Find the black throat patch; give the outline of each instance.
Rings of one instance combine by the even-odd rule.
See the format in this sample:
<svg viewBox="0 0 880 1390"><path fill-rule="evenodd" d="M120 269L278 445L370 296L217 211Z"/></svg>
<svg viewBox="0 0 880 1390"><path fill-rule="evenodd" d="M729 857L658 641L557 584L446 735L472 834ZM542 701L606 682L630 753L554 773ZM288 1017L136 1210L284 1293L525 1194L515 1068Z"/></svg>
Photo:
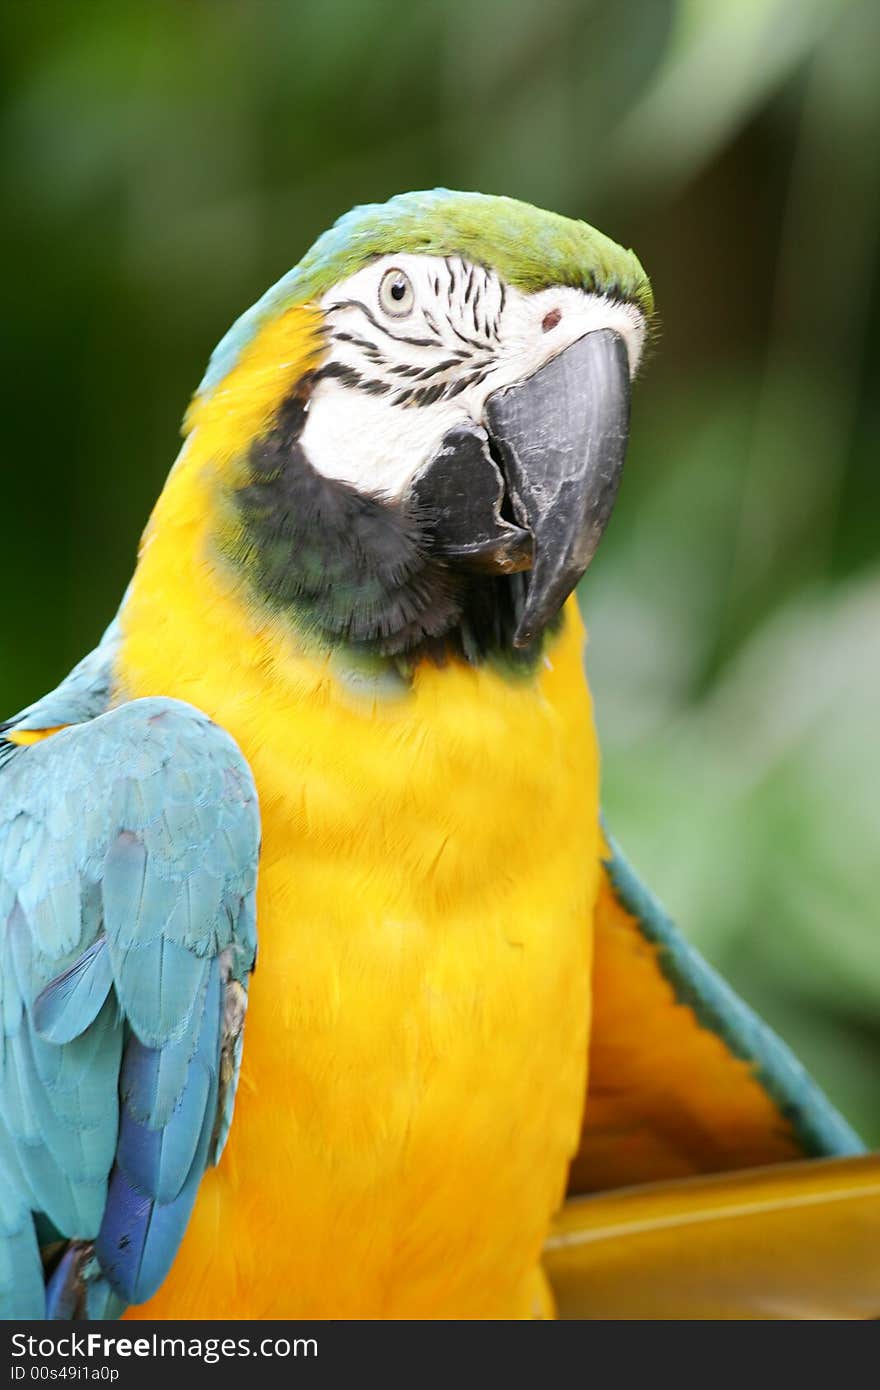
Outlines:
<svg viewBox="0 0 880 1390"><path fill-rule="evenodd" d="M431 519L400 504L362 494L349 484L322 476L310 463L301 444L309 385L308 379L283 404L270 431L250 447L247 482L234 492L237 537L226 552L258 596L275 612L286 615L299 632L326 647L347 646L360 656L385 657L405 670L424 658L439 662L456 655L475 665L494 658L526 672L533 668L542 647L540 639L522 651L511 645L525 593L525 575L475 576L454 569L441 558L431 537Z"/></svg>

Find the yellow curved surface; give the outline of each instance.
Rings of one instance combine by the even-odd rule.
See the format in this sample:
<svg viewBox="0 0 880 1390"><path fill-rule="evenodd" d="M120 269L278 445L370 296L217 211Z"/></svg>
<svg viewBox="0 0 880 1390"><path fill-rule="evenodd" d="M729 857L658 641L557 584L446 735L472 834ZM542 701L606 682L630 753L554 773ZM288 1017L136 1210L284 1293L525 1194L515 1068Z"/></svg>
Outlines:
<svg viewBox="0 0 880 1390"><path fill-rule="evenodd" d="M555 1293L560 1317L575 1319L880 1319L880 1155L805 1162L623 1190L607 1195L570 1200L557 1221L545 1254L545 1266Z"/></svg>

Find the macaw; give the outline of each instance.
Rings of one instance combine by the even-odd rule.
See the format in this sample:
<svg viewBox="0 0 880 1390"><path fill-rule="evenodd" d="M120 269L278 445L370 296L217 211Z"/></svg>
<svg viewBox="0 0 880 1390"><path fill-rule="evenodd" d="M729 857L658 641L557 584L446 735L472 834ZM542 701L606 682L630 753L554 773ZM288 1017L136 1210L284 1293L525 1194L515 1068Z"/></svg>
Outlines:
<svg viewBox="0 0 880 1390"><path fill-rule="evenodd" d="M433 190L350 211L220 341L186 418L185 442L151 517L123 605L98 646L54 690L3 725L0 759L0 1309L6 1318L538 1318L562 1316L744 1316L879 1315L880 1179L875 1161L788 1051L685 942L627 863L600 820L598 762L575 589L596 549L616 496L626 445L631 387L654 316L651 287L637 258L589 226L503 197Z"/></svg>

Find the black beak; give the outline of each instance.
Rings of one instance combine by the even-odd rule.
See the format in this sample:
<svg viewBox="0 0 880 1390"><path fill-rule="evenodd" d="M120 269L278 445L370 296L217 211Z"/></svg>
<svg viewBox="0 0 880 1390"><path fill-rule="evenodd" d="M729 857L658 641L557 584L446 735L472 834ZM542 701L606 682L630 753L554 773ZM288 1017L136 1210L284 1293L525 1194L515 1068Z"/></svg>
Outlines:
<svg viewBox="0 0 880 1390"><path fill-rule="evenodd" d="M459 425L447 432L437 454L413 481L410 502L425 521L437 553L452 564L482 573L505 574L531 569L514 637L514 646L526 647L555 616L586 570L607 524L619 485L628 436L630 389L628 354L621 336L604 328L584 335L522 383L491 393L485 406L488 431L476 425ZM502 515L506 493L514 520Z"/></svg>
<svg viewBox="0 0 880 1390"><path fill-rule="evenodd" d="M514 646L525 647L552 620L587 569L606 527L618 490L628 437L630 394L629 357L622 337L608 328L586 334L520 384L494 392L486 402L486 423L503 469L516 519L530 533L534 544L534 557L524 605L514 637Z"/></svg>

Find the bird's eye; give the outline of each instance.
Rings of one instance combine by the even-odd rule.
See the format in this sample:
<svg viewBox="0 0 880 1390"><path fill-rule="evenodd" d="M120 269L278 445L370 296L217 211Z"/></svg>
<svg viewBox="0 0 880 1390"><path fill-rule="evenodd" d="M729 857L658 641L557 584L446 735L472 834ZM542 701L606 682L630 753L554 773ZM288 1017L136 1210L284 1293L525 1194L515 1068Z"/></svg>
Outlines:
<svg viewBox="0 0 880 1390"><path fill-rule="evenodd" d="M383 275L379 289L379 304L383 311L391 317L404 317L412 311L415 298L412 285L407 275L399 268L391 268Z"/></svg>

